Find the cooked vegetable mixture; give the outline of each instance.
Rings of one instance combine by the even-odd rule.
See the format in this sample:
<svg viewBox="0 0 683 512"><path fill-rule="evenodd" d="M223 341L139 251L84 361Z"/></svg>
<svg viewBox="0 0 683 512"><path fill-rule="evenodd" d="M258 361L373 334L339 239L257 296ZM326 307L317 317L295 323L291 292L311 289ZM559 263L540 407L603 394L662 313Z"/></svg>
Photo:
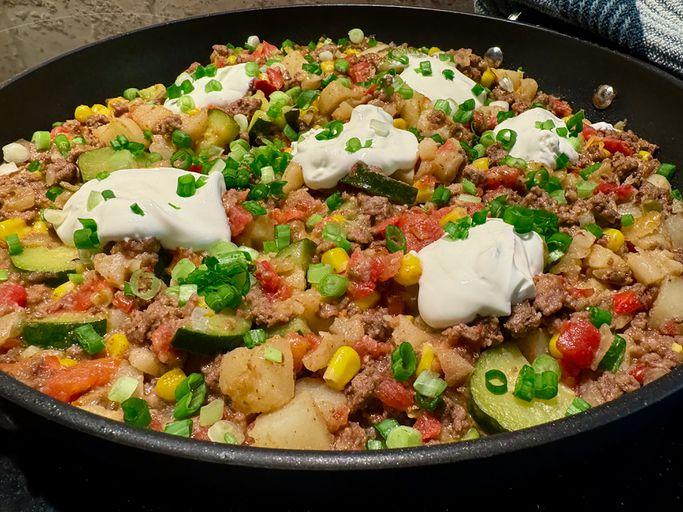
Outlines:
<svg viewBox="0 0 683 512"><path fill-rule="evenodd" d="M221 443L297 449L373 450L472 440L488 433L522 429L585 411L658 379L683 361L683 202L670 183L676 165L657 161L656 146L618 124L592 123L561 98L542 92L534 79L463 49L447 50L383 43L355 28L339 41L324 38L302 45L286 39L279 47L253 36L239 46L215 44L209 64L192 63L172 84L127 89L104 104L76 106L73 118L4 146L0 177L0 369L45 394L98 415L174 435Z"/></svg>

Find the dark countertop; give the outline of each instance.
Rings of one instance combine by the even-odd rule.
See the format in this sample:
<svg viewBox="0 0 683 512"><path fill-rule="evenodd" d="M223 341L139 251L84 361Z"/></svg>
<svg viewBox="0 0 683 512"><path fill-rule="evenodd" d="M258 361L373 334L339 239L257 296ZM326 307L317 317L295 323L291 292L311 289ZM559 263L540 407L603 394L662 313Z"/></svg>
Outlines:
<svg viewBox="0 0 683 512"><path fill-rule="evenodd" d="M643 426L616 439L608 447L596 446L588 456L569 462L561 460L524 481L483 481L477 486L458 486L455 479L452 489L431 488L428 481L416 481L413 489L392 489L390 477L380 472L367 472L367 479L379 490L374 500L377 510L463 510L463 505L472 505L485 510L529 510L553 512L559 510L609 510L666 511L681 510L683 506L683 395L668 401L664 411ZM173 478L150 475L141 482L120 469L98 459L94 454L84 455L66 446L45 445L45 440L38 439L30 432L8 432L0 429L0 512L60 512L77 510L104 511L134 510L147 511L192 510L204 503L220 504L220 510L257 510L274 505L280 510L348 510L352 507L368 510L367 497L354 495L353 489L321 499L312 499L306 494L305 481L289 495L270 496L264 481L264 493L242 492L231 490L229 481L223 489L190 485L185 474ZM603 44L582 32L539 15L526 12L520 20L541 25ZM520 472L535 461L520 454Z"/></svg>

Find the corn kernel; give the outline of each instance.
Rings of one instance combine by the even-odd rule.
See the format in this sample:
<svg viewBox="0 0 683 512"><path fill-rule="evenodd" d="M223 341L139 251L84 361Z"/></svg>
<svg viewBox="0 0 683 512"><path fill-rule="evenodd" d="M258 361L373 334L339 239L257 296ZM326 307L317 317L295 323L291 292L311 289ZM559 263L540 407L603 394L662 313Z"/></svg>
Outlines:
<svg viewBox="0 0 683 512"><path fill-rule="evenodd" d="M559 336L559 334L554 334L556 335L553 335L549 342L549 354L558 359L562 358L562 354L557 347L557 343Z"/></svg>
<svg viewBox="0 0 683 512"><path fill-rule="evenodd" d="M337 273L341 273L345 271L348 265L349 257L347 253L344 249L340 248L334 248L325 252L321 257L321 262L325 264L331 265Z"/></svg>
<svg viewBox="0 0 683 512"><path fill-rule="evenodd" d="M642 160L647 161L652 159L652 155L650 152L643 150L638 151L638 153L639 156Z"/></svg>
<svg viewBox="0 0 683 512"><path fill-rule="evenodd" d="M91 108L93 113L110 117L112 116L112 111L106 106L102 104L94 104Z"/></svg>
<svg viewBox="0 0 683 512"><path fill-rule="evenodd" d="M232 65L236 64L237 58L237 56L235 55L229 55L227 59L227 64Z"/></svg>
<svg viewBox="0 0 683 512"><path fill-rule="evenodd" d="M340 214L336 214L331 216L331 220L336 223L342 223L346 221L346 219Z"/></svg>
<svg viewBox="0 0 683 512"><path fill-rule="evenodd" d="M158 379L155 389L158 396L163 399L170 402L175 401L175 391L177 387L186 377L186 376L182 369L178 368L174 368L163 375Z"/></svg>
<svg viewBox="0 0 683 512"><path fill-rule="evenodd" d="M681 353L683 352L683 346L680 344L676 342L673 342L671 348L674 352Z"/></svg>
<svg viewBox="0 0 683 512"><path fill-rule="evenodd" d="M65 295L70 292L74 289L76 285L71 281L67 281L54 289L52 295L55 300L57 300L61 298Z"/></svg>
<svg viewBox="0 0 683 512"><path fill-rule="evenodd" d="M407 125L406 121L402 118L397 118L393 120L393 124L395 128L404 130L407 129Z"/></svg>
<svg viewBox="0 0 683 512"><path fill-rule="evenodd" d="M623 245L625 240L623 233L619 230L611 228L603 230L603 235L607 242L606 244L607 248L616 253Z"/></svg>
<svg viewBox="0 0 683 512"><path fill-rule="evenodd" d="M432 198L434 191L433 187L415 187L419 190L416 196L416 202L420 203L430 201Z"/></svg>
<svg viewBox="0 0 683 512"><path fill-rule="evenodd" d="M59 358L59 362L61 366L66 367L66 368L75 366L77 363L77 361L71 358L65 357L63 358Z"/></svg>
<svg viewBox="0 0 683 512"><path fill-rule="evenodd" d="M432 364L435 357L435 353L432 345L428 343L424 343L422 346L422 351L420 359L416 371L416 375L419 376L423 371L427 370L431 370Z"/></svg>
<svg viewBox="0 0 683 512"><path fill-rule="evenodd" d="M47 234L49 230L49 226L48 225L45 221L39 220L35 222L34 223L31 228L31 231L36 234Z"/></svg>
<svg viewBox="0 0 683 512"><path fill-rule="evenodd" d="M0 238L3 239L13 234L19 234L26 228L26 224L23 219L18 217L14 217L0 222Z"/></svg>
<svg viewBox="0 0 683 512"><path fill-rule="evenodd" d="M437 47L431 47L430 49L429 47L428 54L430 56L432 56L442 51Z"/></svg>
<svg viewBox="0 0 683 512"><path fill-rule="evenodd" d="M404 286L408 286L417 284L422 273L421 263L418 257L413 253L408 253L403 256L398 273L394 277L395 281Z"/></svg>
<svg viewBox="0 0 683 512"><path fill-rule="evenodd" d="M496 75L489 69L487 69L482 75L480 83L485 87L490 89L496 79Z"/></svg>
<svg viewBox="0 0 683 512"><path fill-rule="evenodd" d="M200 111L200 109L196 108L192 108L186 112L187 115L192 116L193 116L199 113Z"/></svg>
<svg viewBox="0 0 683 512"><path fill-rule="evenodd" d="M321 68L324 73L331 73L334 69L334 62L332 61L325 61L320 64Z"/></svg>
<svg viewBox="0 0 683 512"><path fill-rule="evenodd" d="M85 105L79 105L74 112L74 118L80 122L85 122L88 118L94 114L93 110L89 106Z"/></svg>
<svg viewBox="0 0 683 512"><path fill-rule="evenodd" d="M345 53L346 53L347 56L354 55L358 54L360 52L356 49L350 48L351 49L347 49Z"/></svg>
<svg viewBox="0 0 683 512"><path fill-rule="evenodd" d="M107 339L105 344L107 353L110 357L122 358L128 349L129 347L129 342L126 335L122 333L115 333L110 335Z"/></svg>
<svg viewBox="0 0 683 512"><path fill-rule="evenodd" d="M373 292L363 297L354 300L354 304L361 310L366 310L376 305L379 301L381 297L380 293L374 290Z"/></svg>
<svg viewBox="0 0 683 512"><path fill-rule="evenodd" d="M110 108L111 108L114 103L123 102L129 101L124 98L125 97L120 96L119 97L111 98L107 100L107 107Z"/></svg>
<svg viewBox="0 0 683 512"><path fill-rule="evenodd" d="M467 215L466 209L460 207L456 207L448 213L441 218L439 222L442 227L450 222L454 222Z"/></svg>
<svg viewBox="0 0 683 512"><path fill-rule="evenodd" d="M472 163L472 167L473 166L477 169L483 171L485 171L489 169L489 161L488 157L483 157L475 159Z"/></svg>
<svg viewBox="0 0 683 512"><path fill-rule="evenodd" d="M357 374L360 369L361 363L359 354L351 347L347 346L342 346L336 350L329 362L323 377L326 383L335 390L341 391L350 380Z"/></svg>

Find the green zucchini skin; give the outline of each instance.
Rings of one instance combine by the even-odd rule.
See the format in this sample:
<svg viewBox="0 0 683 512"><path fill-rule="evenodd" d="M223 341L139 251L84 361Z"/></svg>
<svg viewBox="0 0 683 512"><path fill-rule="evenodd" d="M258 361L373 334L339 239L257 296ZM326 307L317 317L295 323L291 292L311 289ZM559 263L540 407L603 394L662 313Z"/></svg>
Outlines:
<svg viewBox="0 0 683 512"><path fill-rule="evenodd" d="M84 313L60 313L37 319L29 319L23 324L22 333L22 337L27 343L43 347L47 347L61 349L67 348L77 341L73 331L77 328L83 325L90 324L99 335L103 336L106 334L107 322L106 318L96 316Z"/></svg>
<svg viewBox="0 0 683 512"><path fill-rule="evenodd" d="M530 403L513 396L513 392L519 371L523 365L530 364L514 343L506 343L497 347L484 351L477 361L469 383L470 393L470 411L479 425L489 432L513 431L531 427L563 418L575 397L574 391L560 383L557 396L550 400L533 399ZM493 369L501 370L506 376L508 389L505 394L497 395L490 392L486 386L485 377L486 372Z"/></svg>
<svg viewBox="0 0 683 512"><path fill-rule="evenodd" d="M289 333L306 334L312 332L306 321L301 318L294 318L286 323L272 327L267 330L268 337L277 336L275 335L284 336Z"/></svg>
<svg viewBox="0 0 683 512"><path fill-rule="evenodd" d="M287 260L295 266L301 268L304 272L308 269L316 250L316 244L311 240L307 238L300 239L301 240L294 242L280 250L275 257L280 260Z"/></svg>
<svg viewBox="0 0 683 512"><path fill-rule="evenodd" d="M61 273L64 272L75 271L79 263L79 258L77 249L65 246L61 246L50 248L39 246L33 247L24 247L22 253L10 256L13 266L22 271L35 272Z"/></svg>
<svg viewBox="0 0 683 512"><path fill-rule="evenodd" d="M251 328L251 321L235 315L220 313L209 318L207 327L203 330L187 325L178 329L171 342L172 347L195 353L210 355L231 350L243 345L243 337Z"/></svg>
<svg viewBox="0 0 683 512"><path fill-rule="evenodd" d="M366 166L358 165L353 172L341 179L340 182L346 185L363 191L371 195L375 195L387 197L393 203L409 205L414 203L417 196L417 189L400 181L369 170Z"/></svg>
<svg viewBox="0 0 683 512"><path fill-rule="evenodd" d="M93 180L100 172L112 172L123 169L131 169L143 167L147 167L148 163L144 155L136 158L131 152L126 149L116 150L110 147L104 147L82 153L78 158L78 166L81 172L83 181Z"/></svg>

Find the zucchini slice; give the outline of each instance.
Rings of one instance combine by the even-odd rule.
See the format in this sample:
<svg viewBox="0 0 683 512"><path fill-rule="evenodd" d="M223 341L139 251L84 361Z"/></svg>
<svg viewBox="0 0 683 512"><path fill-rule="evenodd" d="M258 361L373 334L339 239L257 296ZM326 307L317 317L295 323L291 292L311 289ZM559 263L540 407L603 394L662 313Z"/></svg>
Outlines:
<svg viewBox="0 0 683 512"><path fill-rule="evenodd" d="M103 316L97 316L84 313L76 313L70 312L55 314L42 318L28 320L23 324L22 337L27 343L43 347L49 347L63 349L68 347L77 341L73 331L80 326L88 324L92 325L95 331L102 336L106 333L107 321Z"/></svg>
<svg viewBox="0 0 683 512"><path fill-rule="evenodd" d="M520 368L526 364L530 364L515 345L511 343L506 343L500 346L484 351L477 362L470 380L471 412L482 427L493 432L518 430L531 427L559 419L564 417L575 396L572 390L560 383L557 396L550 400L543 400L535 398L529 403L512 395ZM507 392L499 395L493 393L486 387L485 376L486 372L495 369L502 371L507 377Z"/></svg>
<svg viewBox="0 0 683 512"><path fill-rule="evenodd" d="M137 158L127 149L115 150L110 147L104 147L82 153L78 158L77 162L84 182L93 179L101 172L111 172L123 169L133 169L143 167L147 167L147 161L144 156Z"/></svg>
<svg viewBox="0 0 683 512"><path fill-rule="evenodd" d="M313 241L307 238L302 239L292 243L282 249L277 253L276 258L280 260L286 260L294 266L306 271L310 264L317 247Z"/></svg>
<svg viewBox="0 0 683 512"><path fill-rule="evenodd" d="M207 127L198 145L199 149L209 148L213 146L217 147L224 148L239 135L239 127L232 117L221 110L217 109L212 109L208 111L208 118Z"/></svg>
<svg viewBox="0 0 683 512"><path fill-rule="evenodd" d="M268 338L278 335L283 336L290 333L305 334L312 332L306 321L301 318L293 318L289 322L271 327L267 331Z"/></svg>
<svg viewBox="0 0 683 512"><path fill-rule="evenodd" d="M369 170L366 166L358 165L352 173L342 178L339 182L348 186L365 191L369 194L387 197L391 202L409 205L414 203L417 195L417 189L400 181Z"/></svg>
<svg viewBox="0 0 683 512"><path fill-rule="evenodd" d="M20 270L32 272L45 272L58 273L72 271L76 270L79 263L79 258L77 249L65 246L59 246L54 248L50 248L39 246L33 247L25 247L21 253L10 257L13 265Z"/></svg>
<svg viewBox="0 0 683 512"><path fill-rule="evenodd" d="M212 354L229 351L243 344L243 336L251 329L251 321L236 315L221 313L208 318L207 325L199 329L189 323L177 330L171 342L173 347L200 354Z"/></svg>

